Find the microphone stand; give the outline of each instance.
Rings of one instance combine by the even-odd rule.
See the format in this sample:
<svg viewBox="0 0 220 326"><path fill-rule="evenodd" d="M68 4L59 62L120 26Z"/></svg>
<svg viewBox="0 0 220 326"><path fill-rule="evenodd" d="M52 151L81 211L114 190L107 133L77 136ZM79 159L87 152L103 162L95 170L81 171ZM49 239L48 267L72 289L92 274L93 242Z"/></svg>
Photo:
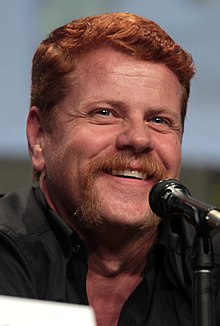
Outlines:
<svg viewBox="0 0 220 326"><path fill-rule="evenodd" d="M194 326L215 326L215 305L213 283L213 278L214 260L212 240L210 234L210 230L206 223L204 225L203 219L196 218L194 217L196 232L194 239L192 261L191 261L193 272L193 312Z"/></svg>

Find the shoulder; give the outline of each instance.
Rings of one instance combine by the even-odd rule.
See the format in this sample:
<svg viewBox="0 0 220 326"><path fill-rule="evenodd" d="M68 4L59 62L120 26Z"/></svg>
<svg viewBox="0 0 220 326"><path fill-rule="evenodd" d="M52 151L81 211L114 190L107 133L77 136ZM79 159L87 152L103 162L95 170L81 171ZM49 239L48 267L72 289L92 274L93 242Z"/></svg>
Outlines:
<svg viewBox="0 0 220 326"><path fill-rule="evenodd" d="M0 261L1 259L0 278L5 283L0 285L0 294L22 295L33 297L44 297L44 293L48 283L48 279L50 275L50 270L53 270L53 275L58 275L60 269L64 268L63 263L64 259L62 250L58 241L48 220L48 211L41 201L39 195L39 188L34 188L20 189L7 194L0 198Z"/></svg>
<svg viewBox="0 0 220 326"><path fill-rule="evenodd" d="M43 224L47 224L46 221L45 214L39 202L36 197L36 193L37 189L33 187L29 188L23 188L4 195L0 199L0 230L5 230L7 229L18 234L23 234L27 233L35 228L37 232L37 229Z"/></svg>

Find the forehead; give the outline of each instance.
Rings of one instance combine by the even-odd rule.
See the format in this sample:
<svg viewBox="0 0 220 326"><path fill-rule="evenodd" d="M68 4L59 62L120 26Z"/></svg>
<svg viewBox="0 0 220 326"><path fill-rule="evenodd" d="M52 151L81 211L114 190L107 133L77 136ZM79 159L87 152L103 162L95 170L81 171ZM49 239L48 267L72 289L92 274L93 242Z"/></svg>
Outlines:
<svg viewBox="0 0 220 326"><path fill-rule="evenodd" d="M133 57L124 53L111 48L102 48L100 49L92 50L86 55L80 59L72 75L74 82L87 81L89 77L94 82L100 81L100 83L107 80L107 77L113 79L117 82L121 78L122 80L128 78L135 83L141 78L143 82L151 79L151 83L157 83L164 79L169 79L172 83L177 88L181 87L177 77L168 67L161 63L155 63L148 61L140 60Z"/></svg>

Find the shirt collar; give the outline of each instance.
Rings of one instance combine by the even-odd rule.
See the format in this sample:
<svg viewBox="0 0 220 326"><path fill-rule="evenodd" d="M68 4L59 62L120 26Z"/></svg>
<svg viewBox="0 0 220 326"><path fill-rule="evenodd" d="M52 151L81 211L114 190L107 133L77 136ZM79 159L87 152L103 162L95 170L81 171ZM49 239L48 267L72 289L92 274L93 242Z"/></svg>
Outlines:
<svg viewBox="0 0 220 326"><path fill-rule="evenodd" d="M40 188L36 188L36 197L38 201L43 209L50 226L55 234L58 240L63 251L64 255L67 259L71 259L72 255L76 255L87 262L87 256L88 256L86 247L84 243L80 238L78 234L68 226L56 212L51 209L43 195Z"/></svg>
<svg viewBox="0 0 220 326"><path fill-rule="evenodd" d="M157 240L153 246L150 250L147 256L147 262L145 271L145 275L156 266L162 264L164 269L166 266L168 261L173 259L173 255L174 251L177 252L175 253L180 252L180 244L181 240L179 235L175 233L171 225L170 220L161 220L161 221L158 227L158 236Z"/></svg>

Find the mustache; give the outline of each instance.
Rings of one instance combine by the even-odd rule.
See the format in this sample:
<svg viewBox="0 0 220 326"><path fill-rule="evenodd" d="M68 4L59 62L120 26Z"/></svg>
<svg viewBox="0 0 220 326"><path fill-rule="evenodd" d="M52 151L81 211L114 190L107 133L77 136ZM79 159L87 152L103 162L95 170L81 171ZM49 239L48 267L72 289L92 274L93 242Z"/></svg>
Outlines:
<svg viewBox="0 0 220 326"><path fill-rule="evenodd" d="M160 163L149 153L144 153L136 155L132 153L128 152L119 152L121 153L116 153L110 156L106 156L106 154L97 158L97 157L91 160L86 167L84 172L85 176L94 175L98 173L104 172L111 173L112 170L122 171L127 170L136 170L141 172L147 174L148 178L153 178L158 181L166 177L166 170L164 166ZM131 165L133 161L139 168L132 169Z"/></svg>

